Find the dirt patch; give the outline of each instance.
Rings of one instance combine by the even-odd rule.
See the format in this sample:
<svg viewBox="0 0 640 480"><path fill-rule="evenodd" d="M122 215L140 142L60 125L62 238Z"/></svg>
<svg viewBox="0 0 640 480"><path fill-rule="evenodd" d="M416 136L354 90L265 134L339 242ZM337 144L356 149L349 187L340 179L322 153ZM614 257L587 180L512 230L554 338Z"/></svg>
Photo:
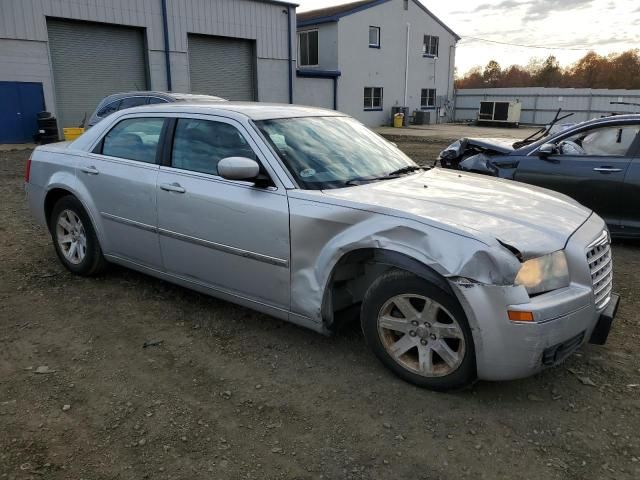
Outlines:
<svg viewBox="0 0 640 480"><path fill-rule="evenodd" d="M188 479L387 479L391 478L630 479L640 478L640 329L638 323L640 283L640 249L638 243L615 244L616 290L622 294L622 306L608 345L601 347L587 346L565 364L527 380L494 384L482 382L460 394L439 394L417 389L395 378L377 362L354 327L331 339L280 321L116 266L97 280L71 276L57 262L46 230L34 225L25 206L22 177L28 152L1 152L0 157L0 349L0 478ZM445 142L428 152L412 144L400 145L421 163L445 146ZM142 348L146 341L161 341L159 345Z"/></svg>

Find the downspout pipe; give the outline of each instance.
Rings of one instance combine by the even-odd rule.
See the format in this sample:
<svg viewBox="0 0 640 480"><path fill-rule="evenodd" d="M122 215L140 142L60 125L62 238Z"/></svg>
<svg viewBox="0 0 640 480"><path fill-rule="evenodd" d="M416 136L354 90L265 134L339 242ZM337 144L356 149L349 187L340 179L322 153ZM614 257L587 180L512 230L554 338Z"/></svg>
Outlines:
<svg viewBox="0 0 640 480"><path fill-rule="evenodd" d="M162 11L162 15L164 38L164 43L165 65L166 69L167 91L170 92L172 91L172 82L170 60L169 39L168 24L167 9L167 5L166 0L161 0Z"/></svg>
<svg viewBox="0 0 640 480"><path fill-rule="evenodd" d="M291 6L287 5L288 35L288 74L289 80L288 84L289 104L293 104L293 73L292 64L293 60L292 55L292 26L291 28L292 21L291 10Z"/></svg>
<svg viewBox="0 0 640 480"><path fill-rule="evenodd" d="M407 107L408 84L409 66L409 55L410 33L410 25L411 24L407 23L406 38L406 54L405 75L404 98L404 102L403 107Z"/></svg>

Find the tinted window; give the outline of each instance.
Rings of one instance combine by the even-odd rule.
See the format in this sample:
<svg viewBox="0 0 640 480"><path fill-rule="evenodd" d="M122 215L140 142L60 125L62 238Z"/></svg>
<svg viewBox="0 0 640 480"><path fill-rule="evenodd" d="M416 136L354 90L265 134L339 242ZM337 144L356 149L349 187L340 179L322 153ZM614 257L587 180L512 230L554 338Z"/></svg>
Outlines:
<svg viewBox="0 0 640 480"><path fill-rule="evenodd" d="M149 97L148 100L148 104L169 103L167 101L167 100L161 98L155 97Z"/></svg>
<svg viewBox="0 0 640 480"><path fill-rule="evenodd" d="M622 156L626 155L640 130L640 126L636 125L622 125L620 126L597 128L581 132L565 139L559 143L559 153L566 155L607 156Z"/></svg>
<svg viewBox="0 0 640 480"><path fill-rule="evenodd" d="M148 99L145 97L135 96L137 97L132 97L126 98L122 100L119 106L119 110L122 110L127 108L131 108L137 106L144 105Z"/></svg>
<svg viewBox="0 0 640 480"><path fill-rule="evenodd" d="M120 103L120 100L116 100L108 104L100 109L97 114L98 117L105 117L114 112L118 110L118 107Z"/></svg>
<svg viewBox="0 0 640 480"><path fill-rule="evenodd" d="M105 136L102 150L102 154L105 155L149 163L155 163L156 152L164 120L157 118L137 118L124 120L120 122Z"/></svg>
<svg viewBox="0 0 640 480"><path fill-rule="evenodd" d="M234 156L256 159L254 152L240 133L236 128L226 123L196 119L179 119L176 127L172 155L172 167L193 171L217 175L217 164L221 159Z"/></svg>

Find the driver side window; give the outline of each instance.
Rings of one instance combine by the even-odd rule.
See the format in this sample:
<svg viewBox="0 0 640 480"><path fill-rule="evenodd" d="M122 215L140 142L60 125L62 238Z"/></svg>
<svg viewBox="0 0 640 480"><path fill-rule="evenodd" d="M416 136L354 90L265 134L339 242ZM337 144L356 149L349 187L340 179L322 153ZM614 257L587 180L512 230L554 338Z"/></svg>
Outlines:
<svg viewBox="0 0 640 480"><path fill-rule="evenodd" d="M243 157L258 161L251 147L242 135L234 126L222 122L198 119L182 118L177 121L172 152L172 166L180 169L210 174L218 176L217 167L218 162L224 158L231 157Z"/></svg>
<svg viewBox="0 0 640 480"><path fill-rule="evenodd" d="M629 151L640 130L640 126L636 125L621 125L608 127L596 128L580 132L563 140L558 143L558 154L562 155L583 156L625 156Z"/></svg>

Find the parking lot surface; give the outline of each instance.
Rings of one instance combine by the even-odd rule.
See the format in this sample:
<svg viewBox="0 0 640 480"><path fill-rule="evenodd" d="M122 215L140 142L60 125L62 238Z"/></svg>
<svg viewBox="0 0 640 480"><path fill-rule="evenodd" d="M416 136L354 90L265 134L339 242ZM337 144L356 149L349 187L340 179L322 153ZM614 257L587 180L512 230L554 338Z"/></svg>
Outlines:
<svg viewBox="0 0 640 480"><path fill-rule="evenodd" d="M526 380L502 383L479 383L464 392L444 394L421 390L394 378L368 351L356 326L348 326L330 339L287 323L115 266L99 278L78 278L66 272L57 261L47 232L29 218L23 191L23 170L29 151L0 152L0 444L0 478L93 479L241 479L458 479L462 478L511 479L640 479L640 242L615 243L615 288L623 300L607 346L586 346L564 364ZM398 145L422 163L430 162L447 141L424 143L410 139Z"/></svg>

